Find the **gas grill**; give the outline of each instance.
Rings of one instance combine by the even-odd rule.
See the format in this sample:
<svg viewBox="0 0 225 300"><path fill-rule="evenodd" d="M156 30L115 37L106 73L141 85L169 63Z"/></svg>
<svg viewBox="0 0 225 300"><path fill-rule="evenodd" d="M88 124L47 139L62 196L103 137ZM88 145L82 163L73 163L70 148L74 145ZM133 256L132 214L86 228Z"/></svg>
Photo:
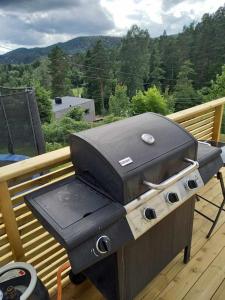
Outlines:
<svg viewBox="0 0 225 300"><path fill-rule="evenodd" d="M206 149L199 154L197 140L180 126L167 118L153 113L146 113L134 117L71 135L71 158L74 165L76 175L29 194L26 198L27 204L43 225L66 249L71 265L73 274L83 274L91 280L107 299L120 300L130 300L184 248L184 262L188 262L190 255L195 195L198 191L218 170L222 165L219 150L202 143L200 147Z"/></svg>

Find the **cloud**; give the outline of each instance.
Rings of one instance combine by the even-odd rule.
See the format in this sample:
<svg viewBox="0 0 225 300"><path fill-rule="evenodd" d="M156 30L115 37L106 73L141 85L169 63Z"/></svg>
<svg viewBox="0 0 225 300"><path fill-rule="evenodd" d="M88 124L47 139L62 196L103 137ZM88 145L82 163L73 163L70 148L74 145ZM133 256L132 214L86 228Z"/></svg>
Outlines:
<svg viewBox="0 0 225 300"><path fill-rule="evenodd" d="M17 47L26 46L30 47L35 46L44 46L68 40L78 36L91 35L101 35L105 34L116 35L124 35L134 23L145 29L148 29L152 37L158 36L163 33L164 28L170 34L177 33L182 30L184 25L188 25L193 21L199 21L201 17L204 13L213 13L220 6L224 5L224 0L130 0L0 0L0 46ZM1 52L6 51L0 48Z"/></svg>
<svg viewBox="0 0 225 300"><path fill-rule="evenodd" d="M62 1L56 0L37 0L33 1L29 0L21 0L18 5L18 1L14 0L8 1L4 0L0 2L0 41L6 43L10 43L29 46L34 45L44 45L51 42L53 43L75 37L81 35L89 35L105 34L110 30L112 30L115 26L111 16L100 4L99 0L78 0L80 1L66 0Z"/></svg>
<svg viewBox="0 0 225 300"><path fill-rule="evenodd" d="M85 1L81 0L1 0L0 3L0 9L11 10L16 8L17 11L35 12L48 11L70 8L71 7L77 7L82 6Z"/></svg>
<svg viewBox="0 0 225 300"><path fill-rule="evenodd" d="M184 0L163 0L162 6L164 10L170 9L180 3L184 2ZM188 1L191 2L190 0Z"/></svg>

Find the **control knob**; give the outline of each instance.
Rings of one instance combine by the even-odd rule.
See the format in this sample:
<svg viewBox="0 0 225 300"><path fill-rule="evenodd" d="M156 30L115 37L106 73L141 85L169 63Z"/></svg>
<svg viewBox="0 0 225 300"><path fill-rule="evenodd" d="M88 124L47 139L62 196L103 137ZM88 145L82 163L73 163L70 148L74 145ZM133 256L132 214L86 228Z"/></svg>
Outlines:
<svg viewBox="0 0 225 300"><path fill-rule="evenodd" d="M107 236L103 236L99 237L96 243L96 247L97 251L101 254L103 254L107 253L111 251L111 241L109 237Z"/></svg>
<svg viewBox="0 0 225 300"><path fill-rule="evenodd" d="M143 214L144 214L144 218L147 220L149 220L156 219L157 217L155 210L156 209L149 208L145 208Z"/></svg>
<svg viewBox="0 0 225 300"><path fill-rule="evenodd" d="M192 179L191 179L187 181L187 186L189 190L192 190L198 187L198 184L196 180Z"/></svg>
<svg viewBox="0 0 225 300"><path fill-rule="evenodd" d="M178 202L179 200L178 194L173 192L169 192L166 196L166 199L169 204L172 204Z"/></svg>

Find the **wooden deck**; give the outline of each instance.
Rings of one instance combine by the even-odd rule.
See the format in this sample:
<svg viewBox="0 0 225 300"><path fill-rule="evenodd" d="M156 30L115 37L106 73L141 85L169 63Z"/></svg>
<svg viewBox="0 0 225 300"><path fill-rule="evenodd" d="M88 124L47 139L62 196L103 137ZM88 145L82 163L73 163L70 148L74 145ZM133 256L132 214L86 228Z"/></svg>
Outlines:
<svg viewBox="0 0 225 300"><path fill-rule="evenodd" d="M206 235L212 223L195 212L192 246L191 261L185 266L182 261L182 252L151 282L134 300L153 300L157 299L164 300L178 300L182 299L189 300L225 300L225 212L222 212L220 219L210 239L206 239ZM104 298L88 280L78 287L70 284L63 289L63 300L103 300ZM218 181L214 178L202 190L201 194L217 203L221 202L222 197ZM212 217L216 214L216 208L202 200L195 205L198 209ZM225 178L225 167L222 174ZM55 297L51 299L57 299Z"/></svg>

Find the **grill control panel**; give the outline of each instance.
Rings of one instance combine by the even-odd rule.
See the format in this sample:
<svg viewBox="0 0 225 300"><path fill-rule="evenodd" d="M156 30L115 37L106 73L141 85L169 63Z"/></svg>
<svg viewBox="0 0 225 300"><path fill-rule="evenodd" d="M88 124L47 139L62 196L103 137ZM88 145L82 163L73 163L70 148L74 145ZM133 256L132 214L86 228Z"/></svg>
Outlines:
<svg viewBox="0 0 225 300"><path fill-rule="evenodd" d="M140 205L136 208L128 212L126 217L131 230L135 239L139 237L161 220L167 215L174 210L184 202L198 192L200 188L204 186L203 181L198 170L194 170L190 175L184 177L169 187L162 191L158 191L156 195L147 199L141 204L142 201L140 201Z"/></svg>

